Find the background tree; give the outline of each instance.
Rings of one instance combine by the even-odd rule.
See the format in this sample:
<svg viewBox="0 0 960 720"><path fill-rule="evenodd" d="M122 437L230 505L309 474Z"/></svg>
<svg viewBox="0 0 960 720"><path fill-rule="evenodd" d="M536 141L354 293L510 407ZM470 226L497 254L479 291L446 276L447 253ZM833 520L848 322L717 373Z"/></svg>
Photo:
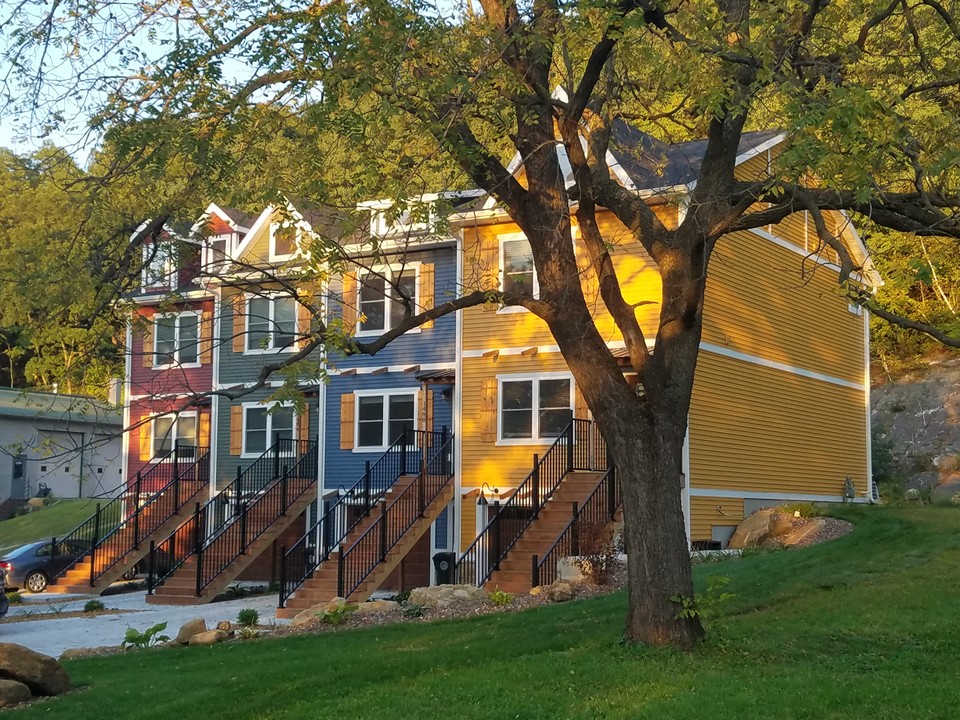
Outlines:
<svg viewBox="0 0 960 720"><path fill-rule="evenodd" d="M696 618L678 619L672 597L693 595L678 487L682 447L700 340L706 277L713 251L725 233L773 224L798 211L811 213L821 245L839 257L841 283L855 299L885 318L956 343L928 323L899 318L859 291L864 259L853 257L823 220L825 210L845 210L881 226L926 237L957 238L957 99L960 35L950 9L932 0L756 3L751 0L700 0L676 4L639 0L581 3L480 1L480 15L451 16L450 7L417 0L270 4L251 0L230 4L167 1L133 11L109 0L90 5L70 1L47 8L21 5L6 23L9 98L19 98L32 112L61 113L67 96L49 63L67 37L74 63L68 91L96 102L95 128L115 133L134 160L145 146L195 169L190 177L229 175L231 134L245 126L254 103L286 107L305 123L354 140L347 165L378 168L379 196L411 196L424 188L409 182L411 168L366 154L370 149L409 145L414 168L448 159L463 174L448 179L486 189L506 209L530 240L540 284L540 295L503 297L499 301L524 306L548 324L608 443L624 482L630 606L626 632L634 640L689 647L703 634ZM666 229L642 199L611 181L604 162L614 120L628 117L644 129L707 138L705 154L680 227ZM624 296L594 216L599 205L614 212L657 263L663 283L659 326L652 350ZM622 335L645 395L633 394L595 326L580 289L571 239L572 213L590 254L592 275ZM739 143L746 127L781 128L789 139L770 176L747 182L733 176ZM555 152L558 135L572 166L576 185L567 188ZM514 150L522 158L523 182L507 170L505 163ZM432 311L447 312L487 298L470 296ZM373 353L390 337L353 349ZM155 41L147 54L136 43L147 35ZM335 185L351 186L355 174L348 172ZM405 328L427 319L410 312Z"/></svg>

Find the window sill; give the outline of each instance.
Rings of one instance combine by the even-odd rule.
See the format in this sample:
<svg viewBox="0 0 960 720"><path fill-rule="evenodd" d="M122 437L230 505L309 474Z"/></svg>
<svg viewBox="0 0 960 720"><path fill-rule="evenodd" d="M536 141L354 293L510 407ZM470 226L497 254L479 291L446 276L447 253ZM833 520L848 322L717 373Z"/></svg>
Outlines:
<svg viewBox="0 0 960 720"><path fill-rule="evenodd" d="M246 349L241 353L244 355L273 355L285 353L293 353L298 351L298 347L293 346L281 348L260 348Z"/></svg>
<svg viewBox="0 0 960 720"><path fill-rule="evenodd" d="M379 337L385 333L390 331L390 328L380 330L375 330L357 331L353 337ZM415 334L419 334L423 328L417 327L405 331L404 335Z"/></svg>
<svg viewBox="0 0 960 720"><path fill-rule="evenodd" d="M520 438L498 439L495 444L497 446L536 446L549 445L556 441L557 437L552 437L550 438Z"/></svg>
<svg viewBox="0 0 960 720"><path fill-rule="evenodd" d="M151 370L158 371L173 369L194 369L202 367L202 363L198 362L194 362L192 363L183 364L177 363L172 363L161 365L153 365Z"/></svg>
<svg viewBox="0 0 960 720"><path fill-rule="evenodd" d="M531 312L526 308L521 306L505 306L497 309L497 314L499 315L512 314L523 313L527 313Z"/></svg>

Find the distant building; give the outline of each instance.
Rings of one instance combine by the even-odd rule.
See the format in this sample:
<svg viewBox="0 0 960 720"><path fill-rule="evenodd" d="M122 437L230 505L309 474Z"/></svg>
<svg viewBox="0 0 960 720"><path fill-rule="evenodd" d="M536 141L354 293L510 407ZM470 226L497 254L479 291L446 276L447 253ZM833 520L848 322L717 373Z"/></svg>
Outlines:
<svg viewBox="0 0 960 720"><path fill-rule="evenodd" d="M115 494L123 484L122 465L122 420L120 411L102 402L86 397L9 389L0 389L0 507L18 505L20 501L37 495L45 487L56 497L75 498Z"/></svg>

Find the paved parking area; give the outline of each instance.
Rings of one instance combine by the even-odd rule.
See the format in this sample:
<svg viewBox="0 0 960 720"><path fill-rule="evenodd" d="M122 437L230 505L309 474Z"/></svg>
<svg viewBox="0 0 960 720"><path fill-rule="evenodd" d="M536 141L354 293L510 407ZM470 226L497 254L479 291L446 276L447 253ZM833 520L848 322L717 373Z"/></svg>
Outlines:
<svg viewBox="0 0 960 720"><path fill-rule="evenodd" d="M128 626L142 630L161 622L168 622L166 634L173 637L182 623L192 618L203 617L209 628L222 620L236 621L238 612L246 607L258 609L261 624L276 622L281 624L289 621L275 619L277 594L255 596L204 605L180 606L146 605L144 590L100 597L88 595L24 595L24 605L12 605L6 619L0 621L0 642L16 643L55 657L68 648L91 647L120 644ZM18 622L7 621L19 614L55 607L67 612L82 609L85 602L92 598L100 599L108 609L132 611L121 613L104 613L93 616L58 618L56 613L44 618Z"/></svg>

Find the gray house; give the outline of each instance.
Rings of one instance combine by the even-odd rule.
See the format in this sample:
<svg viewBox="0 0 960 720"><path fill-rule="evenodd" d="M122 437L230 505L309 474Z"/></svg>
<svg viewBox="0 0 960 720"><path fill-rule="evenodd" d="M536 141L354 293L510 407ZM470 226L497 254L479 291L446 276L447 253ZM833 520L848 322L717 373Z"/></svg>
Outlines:
<svg viewBox="0 0 960 720"><path fill-rule="evenodd" d="M116 494L123 483L121 463L122 453L122 419L119 410L99 401L85 397L10 389L0 389L0 516L46 488L57 497L76 498Z"/></svg>

